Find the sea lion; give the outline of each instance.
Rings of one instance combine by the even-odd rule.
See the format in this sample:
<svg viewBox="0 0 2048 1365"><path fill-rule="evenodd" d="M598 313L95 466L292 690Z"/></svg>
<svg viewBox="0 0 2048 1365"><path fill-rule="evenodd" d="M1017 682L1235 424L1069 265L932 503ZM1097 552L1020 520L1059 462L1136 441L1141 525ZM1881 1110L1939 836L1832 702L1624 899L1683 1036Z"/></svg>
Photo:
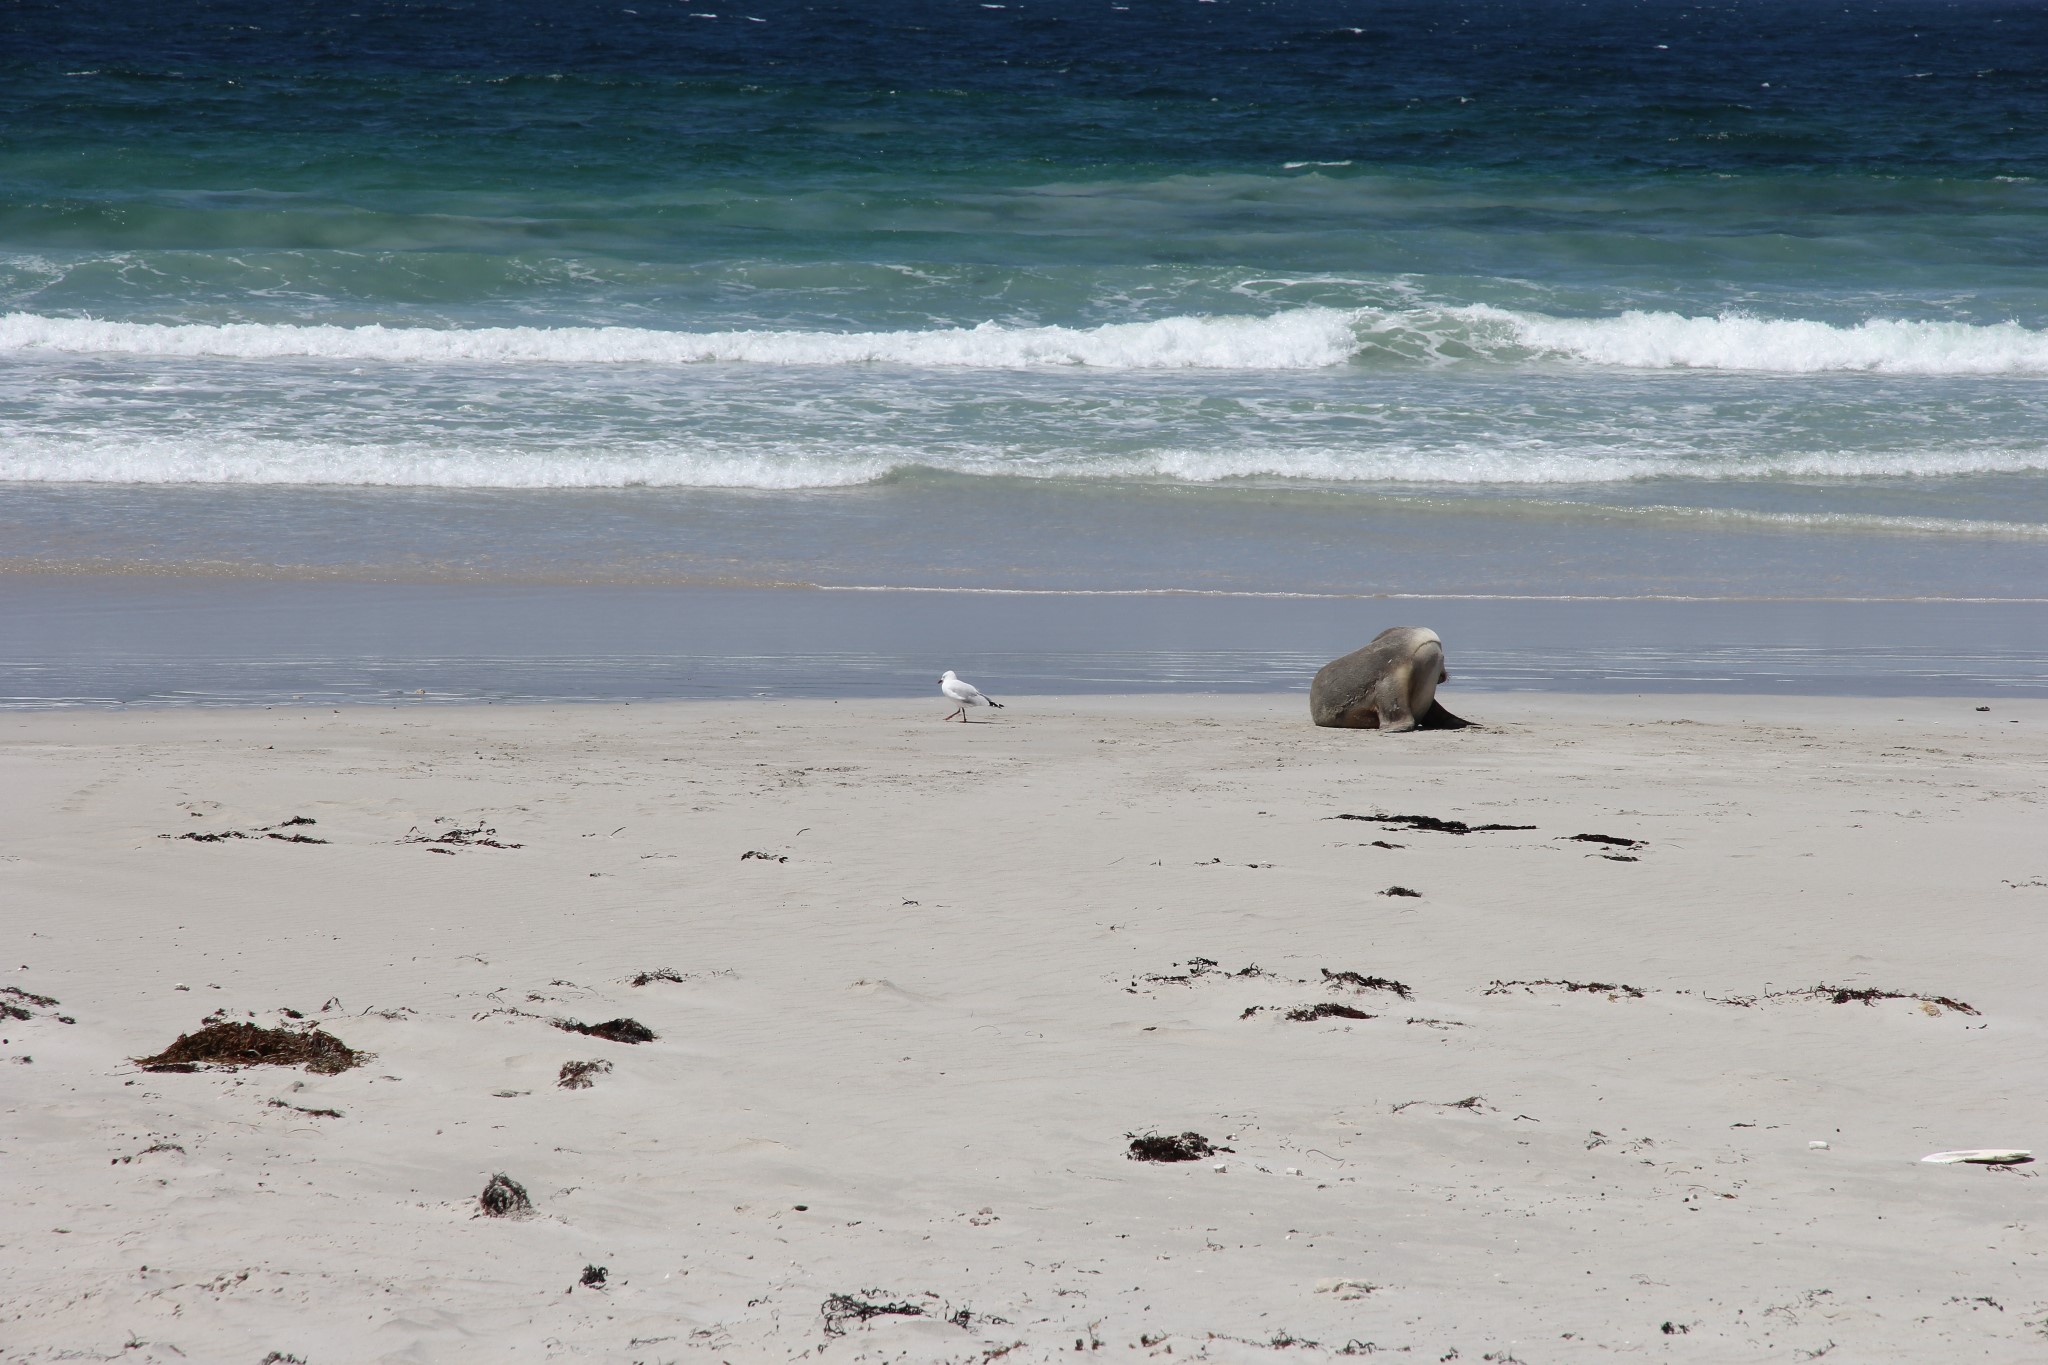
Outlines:
<svg viewBox="0 0 2048 1365"><path fill-rule="evenodd" d="M1395 733L1419 729L1459 729L1471 724L1446 710L1435 698L1436 685L1448 680L1441 639L1433 630L1420 627L1393 627L1381 632L1367 646L1324 665L1313 678L1310 694L1311 716L1316 726L1340 728L1376 728Z"/></svg>

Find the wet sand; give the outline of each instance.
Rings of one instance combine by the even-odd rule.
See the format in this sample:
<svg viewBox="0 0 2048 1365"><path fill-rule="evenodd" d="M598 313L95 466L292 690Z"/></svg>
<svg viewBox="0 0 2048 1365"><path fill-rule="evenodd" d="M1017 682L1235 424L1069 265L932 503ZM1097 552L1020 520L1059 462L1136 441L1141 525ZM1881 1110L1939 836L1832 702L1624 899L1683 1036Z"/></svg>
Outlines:
<svg viewBox="0 0 2048 1365"><path fill-rule="evenodd" d="M1350 596L734 587L690 583L369 581L223 574L0 574L0 710L136 705L195 706L609 702L754 698L853 699L928 695L939 670L951 667L1002 694L1303 693L1317 667L1393 624L1424 623L1443 636L1458 687L1481 691L1717 693L2048 698L2048 600L1849 600L1841 598L1601 597L1598 584L1548 596Z"/></svg>

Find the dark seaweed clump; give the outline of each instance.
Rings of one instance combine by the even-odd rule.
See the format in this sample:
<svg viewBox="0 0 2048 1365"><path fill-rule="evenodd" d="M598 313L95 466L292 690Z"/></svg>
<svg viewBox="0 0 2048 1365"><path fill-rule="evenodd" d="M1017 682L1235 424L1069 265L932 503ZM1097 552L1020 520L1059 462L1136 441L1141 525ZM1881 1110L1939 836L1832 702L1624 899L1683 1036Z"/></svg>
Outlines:
<svg viewBox="0 0 2048 1365"><path fill-rule="evenodd" d="M1822 984L1806 990L1779 993L1827 1000L1834 1004L1860 1003L1871 1005L1880 1000L1907 999L1935 1005L1961 1013L1974 1016L1981 1012L1966 1003L1944 996L1892 991L1873 988L1847 988Z"/></svg>
<svg viewBox="0 0 2048 1365"><path fill-rule="evenodd" d="M523 1217L534 1212L530 1198L524 1187L501 1172L491 1177L479 1198L481 1214L490 1217Z"/></svg>
<svg viewBox="0 0 2048 1365"><path fill-rule="evenodd" d="M403 844L456 845L468 847L485 847L497 849L518 849L524 845L502 842L495 838L498 831L494 828L480 826L469 828L454 828L437 835L428 835L415 827L397 842Z"/></svg>
<svg viewBox="0 0 2048 1365"><path fill-rule="evenodd" d="M924 1308L906 1301L896 1302L878 1301L845 1294L833 1294L824 1301L820 1309L826 1334L830 1336L843 1335L849 1322L865 1322L878 1316L924 1316ZM867 1294L876 1295L878 1291L868 1290Z"/></svg>
<svg viewBox="0 0 2048 1365"><path fill-rule="evenodd" d="M635 1020L621 1017L596 1024L586 1024L572 1019L559 1019L552 1021L554 1027L562 1030L616 1042L636 1044L654 1041L658 1036L645 1025Z"/></svg>
<svg viewBox="0 0 2048 1365"><path fill-rule="evenodd" d="M1142 979L1154 983L1185 984L1217 970L1219 966L1218 961L1197 956L1188 960L1185 971L1172 974L1149 974Z"/></svg>
<svg viewBox="0 0 2048 1365"><path fill-rule="evenodd" d="M1178 1135L1126 1134L1129 1144L1128 1159L1152 1162L1180 1162L1198 1160L1234 1150L1213 1144L1200 1133L1189 1131Z"/></svg>
<svg viewBox="0 0 2048 1365"><path fill-rule="evenodd" d="M1424 894L1417 890L1403 886L1395 885L1387 888L1378 894L1389 897L1419 898Z"/></svg>
<svg viewBox="0 0 2048 1365"><path fill-rule="evenodd" d="M1188 984L1210 976L1243 979L1269 978L1278 979L1278 975L1253 962L1233 972L1221 972L1219 963L1215 960L1197 956L1188 960L1183 971L1169 974L1148 974L1141 979L1145 982L1155 984ZM1133 988L1137 985L1139 978L1134 978L1131 983Z"/></svg>
<svg viewBox="0 0 2048 1365"><path fill-rule="evenodd" d="M1347 985L1359 989L1370 989L1391 991L1404 1000L1412 998L1411 988L1405 984L1395 980L1378 976L1365 976L1353 971L1333 972L1326 968L1320 970L1324 981L1332 986Z"/></svg>
<svg viewBox="0 0 2048 1365"><path fill-rule="evenodd" d="M335 1074L362 1064L370 1055L349 1048L338 1039L317 1028L305 1031L263 1027L247 1022L213 1022L195 1033L183 1035L157 1055L133 1059L145 1070L155 1072L194 1072L204 1065L235 1067L263 1065L302 1066L314 1073Z"/></svg>
<svg viewBox="0 0 2048 1365"><path fill-rule="evenodd" d="M600 1060L577 1060L564 1063L558 1074L558 1084L559 1088L582 1089L594 1088L593 1076L612 1072L612 1062Z"/></svg>
<svg viewBox="0 0 2048 1365"><path fill-rule="evenodd" d="M27 1021L34 1017L28 1007L51 1008L61 1003L55 998L33 993L17 987L0 987L0 1019L11 1019ZM67 1017L63 1022L72 1022Z"/></svg>
<svg viewBox="0 0 2048 1365"><path fill-rule="evenodd" d="M643 987L654 982L682 983L686 978L671 968L660 968L649 971L643 971L630 978L629 984L635 987Z"/></svg>
<svg viewBox="0 0 2048 1365"><path fill-rule="evenodd" d="M1643 998L1645 993L1642 989L1620 983L1582 982L1552 979L1536 980L1493 981L1483 994L1491 995L1505 993L1518 986L1526 991L1539 986L1557 987L1573 993L1586 992L1627 995L1632 998Z"/></svg>
<svg viewBox="0 0 2048 1365"><path fill-rule="evenodd" d="M287 834L276 831L298 827L314 825L318 822L311 817L296 816L269 827L262 827L250 832L231 830L212 832L189 831L177 834L165 834L157 837L209 843L262 838L302 844L328 844L327 840L302 834Z"/></svg>
<svg viewBox="0 0 2048 1365"><path fill-rule="evenodd" d="M1592 833L1583 833L1570 836L1560 836L1570 841L1584 842L1628 848L1641 848L1646 846L1646 841L1630 838Z"/></svg>
<svg viewBox="0 0 2048 1365"><path fill-rule="evenodd" d="M1293 1021L1309 1021L1332 1017L1363 1020L1377 1017L1350 1006L1333 1002L1323 1002L1310 1006L1305 1006L1288 1011L1285 1017Z"/></svg>
<svg viewBox="0 0 2048 1365"><path fill-rule="evenodd" d="M1335 819L1374 822L1391 827L1398 826L1420 831L1440 832L1455 835L1465 835L1476 832L1511 831L1533 830L1538 827L1531 825L1485 824L1474 825L1456 820L1445 820L1424 815L1340 814L1329 818Z"/></svg>

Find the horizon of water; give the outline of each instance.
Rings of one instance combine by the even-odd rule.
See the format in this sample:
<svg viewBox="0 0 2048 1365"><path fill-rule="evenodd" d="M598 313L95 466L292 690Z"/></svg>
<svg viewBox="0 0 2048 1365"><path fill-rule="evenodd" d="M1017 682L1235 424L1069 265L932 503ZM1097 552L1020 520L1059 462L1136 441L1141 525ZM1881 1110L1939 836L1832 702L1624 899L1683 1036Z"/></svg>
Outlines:
<svg viewBox="0 0 2048 1365"><path fill-rule="evenodd" d="M200 0L174 9L23 0L0 23L0 571L16 595L71 575L417 582L1235 593L1548 599L1990 600L2038 612L2048 573L2048 12L2023 4L1258 0L685 4L452 0Z"/></svg>

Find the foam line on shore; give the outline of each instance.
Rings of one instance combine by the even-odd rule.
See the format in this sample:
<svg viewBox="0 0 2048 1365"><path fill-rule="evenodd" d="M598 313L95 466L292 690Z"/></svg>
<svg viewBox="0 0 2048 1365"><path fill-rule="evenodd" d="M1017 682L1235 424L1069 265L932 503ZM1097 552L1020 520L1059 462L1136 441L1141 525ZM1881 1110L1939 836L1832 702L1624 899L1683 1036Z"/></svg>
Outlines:
<svg viewBox="0 0 2048 1365"><path fill-rule="evenodd" d="M1380 445L1163 449L1123 454L1051 454L998 447L914 448L902 444L699 440L599 446L548 446L463 440L446 446L415 441L377 444L239 436L55 438L33 434L0 446L0 481L24 483L289 486L543 490L638 488L714 488L789 491L860 487L926 472L973 479L1214 485L1264 481L1301 484L1486 486L1609 485L1652 479L1734 482L1771 479L1921 478L2048 471L2048 449L1974 447L1878 451L1793 451L1775 455L1645 452L1599 445L1458 443L1435 448L1395 442ZM1658 515L1777 523L1800 530L1842 528L2009 537L2048 534L2048 528L2021 522L1716 509L1611 507L1610 515Z"/></svg>

